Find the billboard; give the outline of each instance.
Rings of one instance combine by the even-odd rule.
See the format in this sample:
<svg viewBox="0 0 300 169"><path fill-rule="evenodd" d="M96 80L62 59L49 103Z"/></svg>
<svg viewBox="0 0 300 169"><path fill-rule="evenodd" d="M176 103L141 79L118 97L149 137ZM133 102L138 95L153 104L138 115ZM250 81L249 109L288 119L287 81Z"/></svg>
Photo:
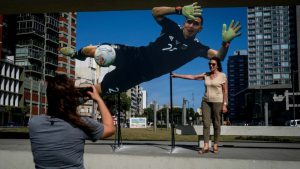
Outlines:
<svg viewBox="0 0 300 169"><path fill-rule="evenodd" d="M146 123L147 125L147 119L145 118L130 118L130 128L145 128L147 127Z"/></svg>

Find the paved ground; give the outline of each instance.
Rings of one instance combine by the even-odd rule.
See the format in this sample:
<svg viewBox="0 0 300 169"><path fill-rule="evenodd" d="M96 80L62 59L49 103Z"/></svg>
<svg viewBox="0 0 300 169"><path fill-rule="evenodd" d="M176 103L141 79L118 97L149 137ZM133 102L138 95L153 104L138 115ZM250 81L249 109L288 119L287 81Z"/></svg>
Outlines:
<svg viewBox="0 0 300 169"><path fill-rule="evenodd" d="M238 142L221 142L220 145L218 154L208 153L209 154L199 155L197 152L198 148L197 143L193 142L176 142L176 145L171 154L171 150L170 141L123 141L121 147L115 146L114 141L99 141L94 143L88 141L85 147L85 152L89 154L108 154L127 155L150 156L160 156L183 157L195 157L199 158L222 159L230 159L253 160L263 160L286 161L295 161L300 162L300 143L281 143L259 142L246 143ZM30 141L27 139L0 139L0 150L15 151L23 151L30 152ZM115 151L113 147L116 147Z"/></svg>

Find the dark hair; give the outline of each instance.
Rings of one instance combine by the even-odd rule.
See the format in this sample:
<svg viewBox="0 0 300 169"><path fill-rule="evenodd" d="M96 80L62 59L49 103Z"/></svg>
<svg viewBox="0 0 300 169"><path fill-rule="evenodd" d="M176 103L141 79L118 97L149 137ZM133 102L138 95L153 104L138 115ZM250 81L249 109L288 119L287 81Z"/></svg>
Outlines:
<svg viewBox="0 0 300 169"><path fill-rule="evenodd" d="M94 129L83 121L77 113L77 107L81 104L79 100L80 94L76 89L74 84L74 80L70 79L65 75L56 75L55 77L48 80L47 89L47 94L48 108L47 115L58 118L62 119L76 126L85 131L93 131Z"/></svg>
<svg viewBox="0 0 300 169"><path fill-rule="evenodd" d="M201 21L200 25L203 26L204 22L204 19L202 15L198 16L197 17L201 19Z"/></svg>
<svg viewBox="0 0 300 169"><path fill-rule="evenodd" d="M218 71L222 72L222 68L221 61L219 57L213 56L215 57L213 57L209 60L215 60L217 63L218 69L217 67Z"/></svg>

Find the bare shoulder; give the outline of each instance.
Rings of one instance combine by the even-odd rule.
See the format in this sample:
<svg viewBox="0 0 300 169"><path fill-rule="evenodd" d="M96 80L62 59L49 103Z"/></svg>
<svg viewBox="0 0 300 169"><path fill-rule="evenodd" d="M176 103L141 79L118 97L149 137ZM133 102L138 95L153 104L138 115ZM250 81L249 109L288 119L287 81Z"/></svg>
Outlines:
<svg viewBox="0 0 300 169"><path fill-rule="evenodd" d="M220 72L222 76L226 77L226 74L224 72Z"/></svg>

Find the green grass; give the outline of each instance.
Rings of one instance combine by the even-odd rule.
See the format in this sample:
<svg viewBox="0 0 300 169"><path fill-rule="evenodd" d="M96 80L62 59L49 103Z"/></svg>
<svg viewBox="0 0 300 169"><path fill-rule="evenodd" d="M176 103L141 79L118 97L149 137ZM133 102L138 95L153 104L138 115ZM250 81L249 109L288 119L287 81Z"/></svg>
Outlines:
<svg viewBox="0 0 300 169"><path fill-rule="evenodd" d="M28 128L26 127L8 127L6 128L0 128L0 133L3 132L15 132L20 133L18 132L24 133L28 133Z"/></svg>
<svg viewBox="0 0 300 169"><path fill-rule="evenodd" d="M171 140L171 131L170 129L166 130L165 128L163 129L157 128L156 133L153 128L138 129L122 128L121 131L123 140L134 140L138 141L138 140L142 141L147 140L160 141L164 141ZM181 135L176 135L175 138L176 140L181 141L197 141L197 136L195 135L189 135L185 136ZM113 136L109 138L114 140L115 136Z"/></svg>
<svg viewBox="0 0 300 169"><path fill-rule="evenodd" d="M122 136L122 140L137 141L167 141L171 140L171 131L170 129L166 130L166 128L158 128L155 132L153 128L134 129L126 128L122 128L121 131ZM245 142L254 141L270 141L275 142L296 143L300 143L300 137L279 137L259 136L220 136L220 141L226 142L235 141ZM198 138L198 136L194 135L176 135L175 133L175 140L178 141L197 142ZM0 128L0 134L4 132L8 132L17 134L20 133L28 133L28 129L27 127L24 127L20 128ZM115 139L115 135L114 135L107 139L111 139L111 140Z"/></svg>
<svg viewBox="0 0 300 169"><path fill-rule="evenodd" d="M156 132L152 129L154 128L138 129L122 128L121 131L123 140L141 140L141 141L145 140L162 141L166 141L171 140L171 130L166 130L165 128L161 129L159 127L156 131ZM300 137L278 137L258 136L220 136L220 141L228 142L235 141L245 142L254 141L264 141L283 142L288 142L286 143L296 142L300 143ZM175 140L178 141L186 141L197 142L198 140L198 136L196 135L176 135L175 133ZM109 138L110 139L114 139L115 135Z"/></svg>

